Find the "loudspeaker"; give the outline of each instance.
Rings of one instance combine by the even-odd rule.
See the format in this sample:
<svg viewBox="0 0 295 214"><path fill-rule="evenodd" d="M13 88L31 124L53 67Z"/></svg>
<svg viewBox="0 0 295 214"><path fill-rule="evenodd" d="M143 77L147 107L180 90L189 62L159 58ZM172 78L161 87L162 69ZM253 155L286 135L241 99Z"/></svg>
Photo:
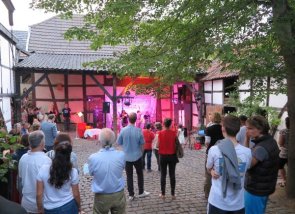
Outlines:
<svg viewBox="0 0 295 214"><path fill-rule="evenodd" d="M110 102L103 102L103 113L110 113Z"/></svg>

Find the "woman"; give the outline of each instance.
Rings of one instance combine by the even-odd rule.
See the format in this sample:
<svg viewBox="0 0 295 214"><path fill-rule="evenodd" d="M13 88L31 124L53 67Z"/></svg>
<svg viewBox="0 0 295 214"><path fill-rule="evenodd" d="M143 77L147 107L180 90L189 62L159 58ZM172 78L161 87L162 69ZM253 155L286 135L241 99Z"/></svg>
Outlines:
<svg viewBox="0 0 295 214"><path fill-rule="evenodd" d="M162 124L159 122L157 122L155 123L156 131L155 137L152 143L153 151L155 155L157 162L158 167L158 171L160 171L159 153L158 152L159 148L157 147L159 146L158 139L159 132L162 130Z"/></svg>
<svg viewBox="0 0 295 214"><path fill-rule="evenodd" d="M80 208L80 203L79 182L78 173L76 169L72 168L72 164L70 158L72 150L72 146L69 141L64 141L57 144L54 149L55 151L55 156L53 160L51 165L45 165L41 167L37 176L37 205L39 213L52 214L62 214L66 213L77 214L81 211Z"/></svg>
<svg viewBox="0 0 295 214"><path fill-rule="evenodd" d="M245 184L245 209L246 213L265 213L266 205L268 200L268 196L274 192L275 190L277 180L279 157L279 149L277 143L271 135L269 135L269 125L266 119L262 116L253 116L247 120L246 124L247 130L247 135L255 145L252 149L252 157L251 166L246 175Z"/></svg>
<svg viewBox="0 0 295 214"><path fill-rule="evenodd" d="M212 146L209 151L207 160L206 167L212 178L212 184L209 195L208 202L208 214L226 213L239 214L245 214L244 203L244 191L243 187L246 170L250 167L251 159L251 150L239 144L236 139L236 135L240 129L240 122L239 118L228 114L222 121L222 132L225 139L218 141L216 145Z"/></svg>
<svg viewBox="0 0 295 214"><path fill-rule="evenodd" d="M161 191L160 198L165 199L166 182L167 168L168 167L169 168L169 172L171 191L172 200L176 200L175 193L175 188L176 184L175 173L176 165L179 161L176 155L176 150L175 141L177 136L175 131L171 130L172 121L169 117L164 120L164 127L165 129L159 132L158 138L159 148L160 163L161 173Z"/></svg>
<svg viewBox="0 0 295 214"><path fill-rule="evenodd" d="M66 141L70 143L72 146L72 141L70 136L68 135L70 134L64 133L60 133L56 136L55 140L54 145L55 148L60 142L64 142ZM73 152L71 152L71 162L73 166L74 169L75 167L78 171L79 172L78 166L77 155ZM46 154L49 158L54 159L55 155L55 152L56 151L52 150L46 153Z"/></svg>

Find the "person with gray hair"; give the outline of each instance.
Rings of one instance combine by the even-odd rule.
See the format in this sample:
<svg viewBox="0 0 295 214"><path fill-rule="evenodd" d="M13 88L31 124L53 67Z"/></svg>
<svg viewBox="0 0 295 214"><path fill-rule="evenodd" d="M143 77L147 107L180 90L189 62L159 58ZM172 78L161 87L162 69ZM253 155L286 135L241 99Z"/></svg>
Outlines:
<svg viewBox="0 0 295 214"><path fill-rule="evenodd" d="M39 170L42 166L47 164L51 164L51 159L45 155L43 151L45 144L45 137L42 131L38 130L33 132L29 134L29 138L30 150L25 154L21 158L19 162L18 171L19 181L20 187L19 191L22 192L22 198L21 205L25 208L28 213L38 213L36 201L36 178L39 172Z"/></svg>
<svg viewBox="0 0 295 214"><path fill-rule="evenodd" d="M122 214L126 213L126 200L125 196L124 191L125 182L123 177L123 173L125 166L125 161L124 152L116 150L112 147L116 140L114 132L110 128L105 128L101 130L99 137L99 141L102 148L97 152L91 155L88 159L88 163L89 173L93 178L91 188L95 195L94 198L93 213L96 214L107 213L110 211L111 213Z"/></svg>

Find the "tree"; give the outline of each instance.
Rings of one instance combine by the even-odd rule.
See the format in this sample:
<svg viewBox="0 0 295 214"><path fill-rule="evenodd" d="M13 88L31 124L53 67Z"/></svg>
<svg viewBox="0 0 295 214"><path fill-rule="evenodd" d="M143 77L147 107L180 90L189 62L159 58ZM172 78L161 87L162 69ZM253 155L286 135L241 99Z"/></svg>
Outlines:
<svg viewBox="0 0 295 214"><path fill-rule="evenodd" d="M252 79L253 87L260 89L259 92L276 93L287 91L288 99L288 111L291 122L291 129L290 142L295 142L295 44L294 40L295 34L295 0L245 0L241 1L229 0L200 0L196 1L184 0L108 0L101 1L88 0L33 0L32 6L61 14L68 19L74 13L85 14L83 27L75 27L69 30L65 35L67 39L91 40L91 48L98 49L104 44L115 45L124 44L130 47L129 52L117 53L117 58L89 63L93 66L102 66L120 76L153 75L156 80L154 84L164 86L180 80L187 81L192 81L197 73L203 71L213 60L217 59L223 62L225 69L239 69L241 79ZM289 197L295 197L295 165L295 144L289 144L288 182L287 191ZM272 91L270 92L265 80L267 78L271 79ZM287 84L283 81L287 79Z"/></svg>

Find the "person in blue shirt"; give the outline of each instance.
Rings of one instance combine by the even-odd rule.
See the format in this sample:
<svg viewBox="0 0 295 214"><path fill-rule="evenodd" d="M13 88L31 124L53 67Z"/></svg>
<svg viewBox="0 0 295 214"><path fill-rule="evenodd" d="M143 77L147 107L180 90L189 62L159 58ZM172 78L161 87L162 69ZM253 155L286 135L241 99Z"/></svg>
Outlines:
<svg viewBox="0 0 295 214"><path fill-rule="evenodd" d="M97 152L91 155L88 159L88 164L89 174L93 176L91 188L95 195L94 199L93 212L94 214L105 213L109 213L110 210L112 214L113 213L121 214L125 213L126 205L126 200L124 192L125 180L124 182L123 174L125 163L124 152L116 150L112 147L116 140L114 132L110 128L105 128L101 130L99 138L102 148Z"/></svg>
<svg viewBox="0 0 295 214"><path fill-rule="evenodd" d="M126 165L125 169L127 177L127 184L129 195L129 199L131 202L135 198L133 182L133 166L135 167L137 175L138 181L139 198L147 196L151 193L144 191L144 180L143 171L142 156L144 148L143 149L144 141L143 134L141 129L136 127L135 124L137 117L136 113L133 112L129 114L129 125L122 129L118 138L118 144L122 146L125 155Z"/></svg>
<svg viewBox="0 0 295 214"><path fill-rule="evenodd" d="M52 113L51 115L48 115L48 120L41 123L41 129L43 132L45 136L45 145L46 151L50 151L52 150L54 145L54 141L57 135L57 127L55 121L54 123L55 117Z"/></svg>

